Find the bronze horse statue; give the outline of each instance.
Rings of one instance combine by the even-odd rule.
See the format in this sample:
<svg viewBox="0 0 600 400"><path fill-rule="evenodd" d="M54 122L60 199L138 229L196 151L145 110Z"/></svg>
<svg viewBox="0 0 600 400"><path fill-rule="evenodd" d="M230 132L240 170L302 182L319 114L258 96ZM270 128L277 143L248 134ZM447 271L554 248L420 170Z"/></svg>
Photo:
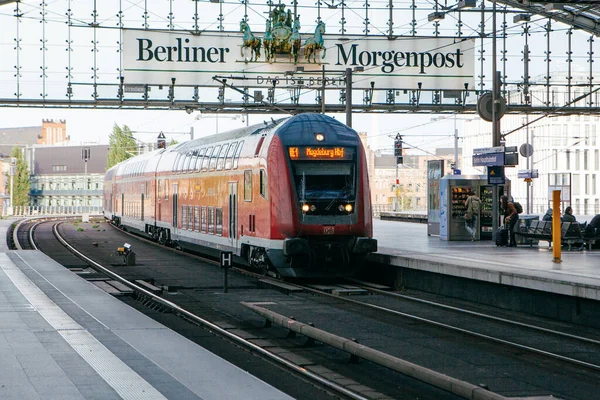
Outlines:
<svg viewBox="0 0 600 400"><path fill-rule="evenodd" d="M302 44L302 40L299 32L300 26L299 16L297 16L294 21L293 26L292 34L288 40L290 47L290 54L294 60L295 65L298 61L300 51Z"/></svg>
<svg viewBox="0 0 600 400"><path fill-rule="evenodd" d="M314 36L306 40L304 50L304 55L307 62L310 63L310 57L313 56L313 62L316 63L316 52L322 50L323 50L323 54L321 58L322 60L325 56L326 50L324 43L323 35L325 32L325 23L320 20L315 29Z"/></svg>
<svg viewBox="0 0 600 400"><path fill-rule="evenodd" d="M244 49L250 49L250 61L257 61L260 56L261 40L253 35L248 24L245 19L242 19L240 23L240 31L244 33L243 38L243 44L240 50L240 55L245 58L246 63L248 61L244 53Z"/></svg>
<svg viewBox="0 0 600 400"><path fill-rule="evenodd" d="M271 31L271 20L267 18L266 23L266 28L263 39L263 44L266 62L271 62L274 57L274 38Z"/></svg>

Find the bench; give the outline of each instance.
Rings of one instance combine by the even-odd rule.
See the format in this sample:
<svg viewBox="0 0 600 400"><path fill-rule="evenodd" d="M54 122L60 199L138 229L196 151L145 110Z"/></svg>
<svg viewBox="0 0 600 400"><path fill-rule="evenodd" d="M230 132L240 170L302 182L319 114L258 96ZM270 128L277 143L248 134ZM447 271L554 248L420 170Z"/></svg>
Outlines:
<svg viewBox="0 0 600 400"><path fill-rule="evenodd" d="M577 250L582 250L587 245L590 251L593 244L600 240L600 235L597 234L592 236L585 235L584 231L581 229L581 225L577 222L561 222L561 245L567 245L569 251L572 249L573 245L581 245ZM532 221L528 229L516 229L515 233L524 237L538 240L547 241L551 247L553 238L552 237L552 221Z"/></svg>

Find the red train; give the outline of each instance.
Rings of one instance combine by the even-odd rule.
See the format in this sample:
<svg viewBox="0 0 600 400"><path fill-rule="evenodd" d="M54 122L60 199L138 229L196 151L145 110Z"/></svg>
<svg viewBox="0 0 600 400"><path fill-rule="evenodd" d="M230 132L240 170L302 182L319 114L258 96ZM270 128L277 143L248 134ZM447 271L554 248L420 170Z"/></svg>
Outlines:
<svg viewBox="0 0 600 400"><path fill-rule="evenodd" d="M235 130L183 143L126 160L107 171L104 184L104 213L114 224L139 232L165 244L170 243L190 250L216 255L221 251L232 251L238 260L267 273L287 277L331 277L350 276L359 268L367 253L377 251L377 241L372 238L372 215L366 158L360 138L355 131L330 117L318 114L301 114L292 117Z"/></svg>

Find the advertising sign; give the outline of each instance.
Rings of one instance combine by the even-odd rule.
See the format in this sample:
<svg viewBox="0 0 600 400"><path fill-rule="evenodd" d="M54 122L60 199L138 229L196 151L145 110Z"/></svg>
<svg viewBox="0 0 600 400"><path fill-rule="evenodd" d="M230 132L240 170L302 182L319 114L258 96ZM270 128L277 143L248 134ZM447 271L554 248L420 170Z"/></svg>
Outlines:
<svg viewBox="0 0 600 400"><path fill-rule="evenodd" d="M142 85L171 85L174 78L176 85L203 86L220 86L212 78L216 75L223 77L241 77L244 81L236 81L236 86L263 87L307 87L321 88L322 84L322 65L326 68L325 84L330 87L345 87L343 73L347 68L364 67L364 72L357 72L353 81L353 89L370 89L372 81L375 88L417 88L420 82L422 89L464 90L466 84L474 88L474 43L473 39L422 37L398 38L390 41L387 36L333 35L321 34L325 29L324 24L320 24L314 34L299 32L298 48L285 48L290 53L269 53L262 42L260 47L249 44L264 40L265 33L260 32L252 33L244 22L245 33L229 32L205 32L195 35L187 31L157 31L124 29L122 58L125 84ZM274 32L285 32L291 28L281 25ZM296 73L297 67L303 67L304 71ZM298 31L295 24L294 35Z"/></svg>
<svg viewBox="0 0 600 400"><path fill-rule="evenodd" d="M428 197L428 235L440 235L440 181L444 174L444 160L428 160L427 163Z"/></svg>

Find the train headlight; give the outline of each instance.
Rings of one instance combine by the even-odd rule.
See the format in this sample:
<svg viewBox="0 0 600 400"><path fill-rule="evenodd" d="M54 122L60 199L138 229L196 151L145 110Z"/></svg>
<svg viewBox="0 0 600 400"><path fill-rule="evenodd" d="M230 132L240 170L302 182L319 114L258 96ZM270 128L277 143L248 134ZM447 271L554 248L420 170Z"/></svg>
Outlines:
<svg viewBox="0 0 600 400"><path fill-rule="evenodd" d="M352 204L347 204L345 207L346 212L350 213L351 211L352 213L353 208Z"/></svg>
<svg viewBox="0 0 600 400"><path fill-rule="evenodd" d="M343 212L345 208L344 205L341 204L338 206L338 210L341 212Z"/></svg>
<svg viewBox="0 0 600 400"><path fill-rule="evenodd" d="M310 211L313 212L316 210L316 206L315 205L311 205L310 207Z"/></svg>
<svg viewBox="0 0 600 400"><path fill-rule="evenodd" d="M303 204L302 207L302 211L304 212L308 212L310 210L310 206L307 204Z"/></svg>
<svg viewBox="0 0 600 400"><path fill-rule="evenodd" d="M319 133L315 134L315 139L319 142L323 141L325 138L324 134L322 133Z"/></svg>

